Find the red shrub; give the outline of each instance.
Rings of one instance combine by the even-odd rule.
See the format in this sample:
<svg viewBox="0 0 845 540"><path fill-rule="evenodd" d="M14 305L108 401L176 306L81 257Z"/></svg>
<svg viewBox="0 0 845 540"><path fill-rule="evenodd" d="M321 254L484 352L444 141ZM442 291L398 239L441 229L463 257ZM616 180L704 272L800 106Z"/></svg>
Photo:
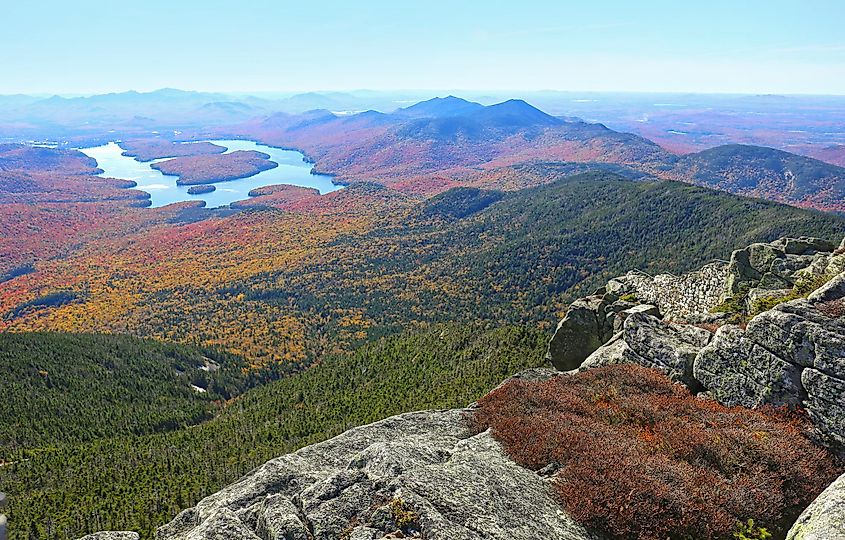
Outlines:
<svg viewBox="0 0 845 540"><path fill-rule="evenodd" d="M695 538L699 540L730 538L738 522L750 518L771 531L780 532L838 475L838 464L828 452L808 441L809 424L800 414L778 409L726 408L714 402L699 399L658 372L638 366L613 366L539 382L511 381L481 399L471 421L479 432L488 428L515 461L535 471L552 463L560 467L552 482L565 510L579 522L617 538L658 540Z"/></svg>
<svg viewBox="0 0 845 540"><path fill-rule="evenodd" d="M818 305L818 309L827 316L833 318L842 318L845 314L845 299L839 298L831 301L823 302Z"/></svg>

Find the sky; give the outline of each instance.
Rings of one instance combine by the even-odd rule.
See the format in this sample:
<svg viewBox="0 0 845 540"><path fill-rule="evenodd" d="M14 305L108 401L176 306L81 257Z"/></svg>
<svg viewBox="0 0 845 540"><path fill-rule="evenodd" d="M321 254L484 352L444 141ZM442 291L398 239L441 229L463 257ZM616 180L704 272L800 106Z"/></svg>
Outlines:
<svg viewBox="0 0 845 540"><path fill-rule="evenodd" d="M44 0L37 2L11 0L0 9L0 94L24 93L57 94L101 93L131 90L148 91L165 87L204 91L285 92L318 90L399 89L531 90L807 94L845 94L845 0L705 0L475 1L463 0L388 1L146 0L136 2Z"/></svg>

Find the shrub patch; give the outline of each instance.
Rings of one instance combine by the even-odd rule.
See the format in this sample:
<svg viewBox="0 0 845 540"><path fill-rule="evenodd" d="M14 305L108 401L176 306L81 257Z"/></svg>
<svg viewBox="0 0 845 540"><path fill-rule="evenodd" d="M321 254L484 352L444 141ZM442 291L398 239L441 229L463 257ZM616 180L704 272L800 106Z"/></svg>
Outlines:
<svg viewBox="0 0 845 540"><path fill-rule="evenodd" d="M615 538L652 540L681 539L713 540L733 538L738 528L749 522L780 537L799 514L843 469L828 451L810 442L810 422L798 411L770 408L753 410L740 407L727 408L715 402L694 397L683 385L675 384L659 372L638 366L610 366L540 382L512 380L482 398L471 420L478 433L489 428L514 461L535 471L554 463L558 468L551 483L567 513L583 524Z"/></svg>

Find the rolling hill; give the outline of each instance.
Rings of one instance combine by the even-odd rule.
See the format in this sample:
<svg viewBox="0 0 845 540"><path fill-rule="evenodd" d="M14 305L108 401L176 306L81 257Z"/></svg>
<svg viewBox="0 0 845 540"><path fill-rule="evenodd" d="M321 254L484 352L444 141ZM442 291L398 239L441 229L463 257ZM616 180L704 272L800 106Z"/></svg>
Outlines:
<svg viewBox="0 0 845 540"><path fill-rule="evenodd" d="M244 356L255 368L309 362L327 350L347 349L375 336L413 324L471 317L475 320L519 322L532 320L551 325L550 316L576 294L630 268L680 272L715 258L727 258L732 247L793 233L837 238L845 233L845 219L671 181L633 181L607 172L567 176L569 169L535 164L530 173L547 184L504 194L489 190L458 188L422 201L382 186L359 183L324 197L294 197L277 208L258 208L189 223L162 223L83 246L59 259L38 261L30 272L0 284L0 311L5 329L19 331L36 329L129 332L176 341L220 346ZM59 305L45 301L57 292L70 300Z"/></svg>
<svg viewBox="0 0 845 540"><path fill-rule="evenodd" d="M835 211L845 211L845 168L814 159L770 148L736 144L717 147L681 157L670 174L677 179L700 185L741 194L803 206Z"/></svg>
<svg viewBox="0 0 845 540"><path fill-rule="evenodd" d="M658 178L678 180L795 205L835 211L845 211L845 169L779 150L745 145L726 145L683 156L673 154L641 136L614 131L601 124L554 117L521 100L511 100L488 106L450 96L425 101L390 114L371 112L338 117L326 111L313 111L305 115L285 115L229 128L222 134L255 138L269 144L301 149L314 161L318 170L335 174L349 182L374 180L403 191L430 196L450 187L467 185L467 178L478 171L536 161L591 164L606 163L627 167Z"/></svg>

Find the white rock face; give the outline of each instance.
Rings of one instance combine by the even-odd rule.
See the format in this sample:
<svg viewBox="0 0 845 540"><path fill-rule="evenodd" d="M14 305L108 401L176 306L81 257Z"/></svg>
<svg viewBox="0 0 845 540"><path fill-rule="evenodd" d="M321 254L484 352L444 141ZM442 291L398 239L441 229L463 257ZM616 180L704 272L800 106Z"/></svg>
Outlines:
<svg viewBox="0 0 845 540"><path fill-rule="evenodd" d="M624 284L635 293L640 301L657 306L666 319L673 319L685 317L695 313L707 312L719 303L724 295L728 276L728 263L717 261L704 266L699 270L678 276L670 274L660 274L652 277L640 272L630 272L626 275L616 279Z"/></svg>

